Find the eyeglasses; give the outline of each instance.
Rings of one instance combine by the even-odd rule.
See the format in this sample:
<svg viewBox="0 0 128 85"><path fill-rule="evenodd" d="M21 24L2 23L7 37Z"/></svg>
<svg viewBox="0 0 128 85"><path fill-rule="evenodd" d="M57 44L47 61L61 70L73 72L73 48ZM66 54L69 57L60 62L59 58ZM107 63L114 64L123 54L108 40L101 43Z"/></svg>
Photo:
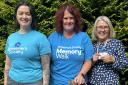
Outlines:
<svg viewBox="0 0 128 85"><path fill-rule="evenodd" d="M99 29L103 29L108 30L109 28L109 26L98 26L95 28Z"/></svg>

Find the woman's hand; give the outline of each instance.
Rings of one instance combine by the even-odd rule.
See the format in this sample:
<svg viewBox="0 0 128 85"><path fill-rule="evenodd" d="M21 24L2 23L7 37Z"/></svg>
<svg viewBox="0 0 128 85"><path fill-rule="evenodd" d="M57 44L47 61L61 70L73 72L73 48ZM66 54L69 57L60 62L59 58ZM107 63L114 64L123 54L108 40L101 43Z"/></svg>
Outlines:
<svg viewBox="0 0 128 85"><path fill-rule="evenodd" d="M106 55L104 56L102 56L101 59L102 60L106 63L114 63L115 61L115 60L114 56Z"/></svg>
<svg viewBox="0 0 128 85"><path fill-rule="evenodd" d="M99 53L95 53L93 56L93 59L92 59L94 63L99 59L100 54Z"/></svg>
<svg viewBox="0 0 128 85"><path fill-rule="evenodd" d="M74 82L78 84L78 85L82 85L83 84L84 85L86 83L84 77L87 73L91 67L92 62L90 61L92 60L87 60L85 61L84 62L84 63L80 71L76 77L74 78Z"/></svg>
<svg viewBox="0 0 128 85"><path fill-rule="evenodd" d="M82 74L79 74L75 77L74 82L77 83L79 85L86 83L85 82L85 80Z"/></svg>

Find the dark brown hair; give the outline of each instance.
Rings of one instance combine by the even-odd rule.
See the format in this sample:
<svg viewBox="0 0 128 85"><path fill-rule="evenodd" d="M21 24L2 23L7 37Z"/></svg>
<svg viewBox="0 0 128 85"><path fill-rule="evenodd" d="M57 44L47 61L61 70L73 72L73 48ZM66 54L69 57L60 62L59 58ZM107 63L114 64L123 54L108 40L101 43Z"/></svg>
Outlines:
<svg viewBox="0 0 128 85"><path fill-rule="evenodd" d="M75 25L74 30L76 33L80 31L81 31L82 26L82 22L81 15L78 8L75 8L77 7L71 4L65 3L67 4L63 4L56 13L55 16L55 24L56 32L63 33L63 18L65 10L66 10L74 16L75 21Z"/></svg>
<svg viewBox="0 0 128 85"><path fill-rule="evenodd" d="M15 24L16 28L19 28L20 26L16 18L17 11L20 6L28 6L30 11L30 13L32 17L32 21L31 25L32 29L35 29L36 25L36 15L34 7L29 3L27 2L22 1L24 2L18 2L15 8L15 14L14 18L15 20Z"/></svg>

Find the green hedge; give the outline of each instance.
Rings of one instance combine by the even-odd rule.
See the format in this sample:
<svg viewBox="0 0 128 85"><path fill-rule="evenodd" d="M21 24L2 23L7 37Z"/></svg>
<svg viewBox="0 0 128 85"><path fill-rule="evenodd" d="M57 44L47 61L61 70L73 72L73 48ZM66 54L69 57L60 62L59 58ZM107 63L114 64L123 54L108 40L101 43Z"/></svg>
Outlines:
<svg viewBox="0 0 128 85"><path fill-rule="evenodd" d="M64 3L67 2L73 3L75 5L80 9L82 17L84 22L84 26L90 36L91 33L93 24L96 18L101 15L105 15L109 17L111 20L113 24L117 35L117 39L120 39L123 43L125 47L127 55L128 58L128 45L127 47L128 39L128 9L128 1L126 0L25 0L29 2L35 7L38 18L38 29L41 33L42 32L48 36L50 33L54 31L54 15L59 6ZM0 0L0 39L0 85L4 84L3 83L3 73L5 57L4 52L5 43L8 36L10 34L13 32L17 31L17 29L13 27L14 23L14 9L15 5L19 0ZM120 74L120 77L121 85L128 85L128 69L124 69Z"/></svg>

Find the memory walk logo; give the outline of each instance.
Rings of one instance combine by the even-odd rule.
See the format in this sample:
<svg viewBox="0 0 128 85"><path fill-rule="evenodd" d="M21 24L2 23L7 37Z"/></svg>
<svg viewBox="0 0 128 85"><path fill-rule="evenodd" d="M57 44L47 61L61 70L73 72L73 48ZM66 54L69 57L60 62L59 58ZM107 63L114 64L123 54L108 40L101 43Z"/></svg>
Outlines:
<svg viewBox="0 0 128 85"><path fill-rule="evenodd" d="M58 46L56 52L56 54L57 58L64 59L69 59L69 55L76 55L80 56L82 53L81 47L79 46L66 47L62 46Z"/></svg>

